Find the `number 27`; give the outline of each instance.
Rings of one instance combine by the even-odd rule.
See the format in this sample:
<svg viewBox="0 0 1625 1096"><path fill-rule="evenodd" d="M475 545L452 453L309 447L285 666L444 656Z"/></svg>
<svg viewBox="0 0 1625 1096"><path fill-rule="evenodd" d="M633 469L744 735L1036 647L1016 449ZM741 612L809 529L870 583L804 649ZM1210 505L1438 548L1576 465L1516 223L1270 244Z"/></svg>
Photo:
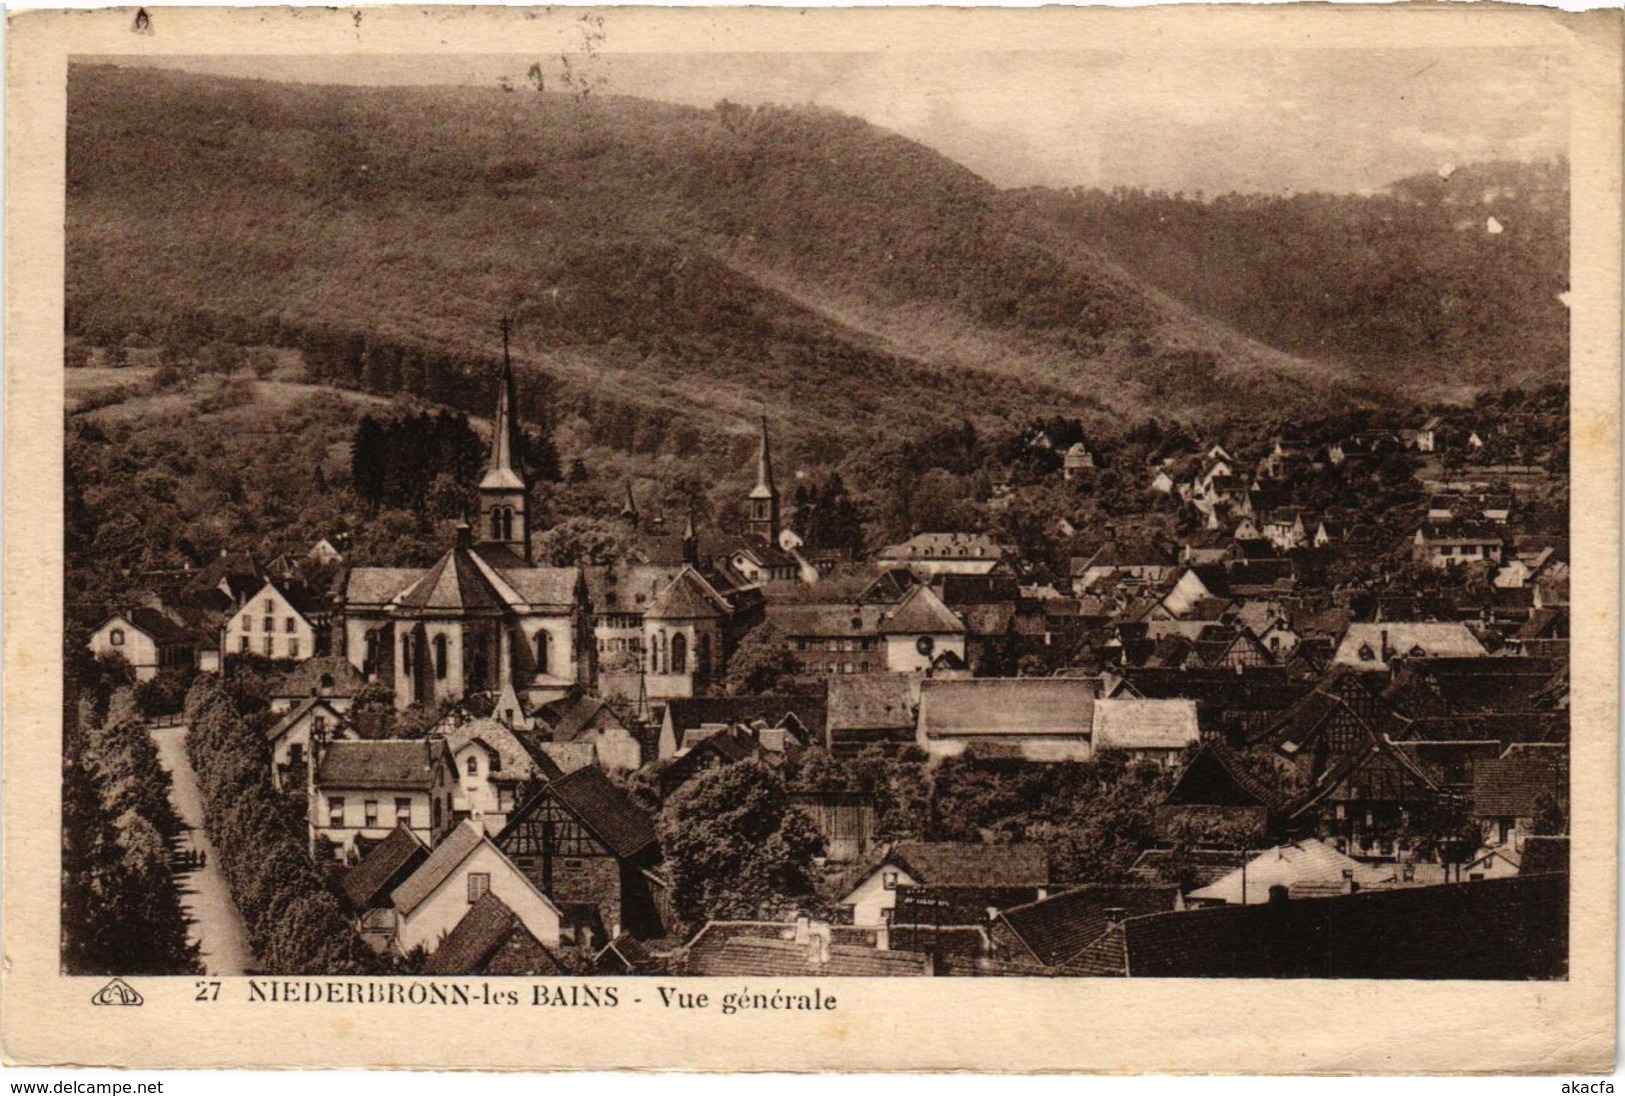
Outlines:
<svg viewBox="0 0 1625 1096"><path fill-rule="evenodd" d="M217 981L201 981L196 983L197 991L196 1001L213 1001L218 1000L221 983Z"/></svg>

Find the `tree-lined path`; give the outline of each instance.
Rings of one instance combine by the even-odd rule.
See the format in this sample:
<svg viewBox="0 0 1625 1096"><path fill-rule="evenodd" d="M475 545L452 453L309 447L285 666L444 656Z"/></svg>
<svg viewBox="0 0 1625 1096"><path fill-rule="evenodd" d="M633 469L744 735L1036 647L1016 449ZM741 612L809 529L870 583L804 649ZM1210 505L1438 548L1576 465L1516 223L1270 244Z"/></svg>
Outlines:
<svg viewBox="0 0 1625 1096"><path fill-rule="evenodd" d="M158 749L160 762L171 775L171 801L185 828L180 843L202 855L202 867L176 870L182 904L189 920L189 937L200 945L200 959L207 973L217 975L243 975L255 966L245 923L231 897L219 857L204 830L204 807L197 779L185 749L185 726L154 728L151 733Z"/></svg>

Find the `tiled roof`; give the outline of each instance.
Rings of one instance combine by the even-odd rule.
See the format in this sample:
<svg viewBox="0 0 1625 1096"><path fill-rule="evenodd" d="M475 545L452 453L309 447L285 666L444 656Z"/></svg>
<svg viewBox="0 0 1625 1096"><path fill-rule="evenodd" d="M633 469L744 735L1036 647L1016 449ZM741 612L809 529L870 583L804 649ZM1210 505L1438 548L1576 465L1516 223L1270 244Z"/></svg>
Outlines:
<svg viewBox="0 0 1625 1096"><path fill-rule="evenodd" d="M913 727L915 723L915 691L918 686L909 675L885 673L855 675L831 675L827 684L827 730L832 737L846 730Z"/></svg>
<svg viewBox="0 0 1625 1096"><path fill-rule="evenodd" d="M521 778L533 768L532 756L513 731L495 719L486 718L471 720L461 724L444 728L443 733L447 748L454 754L475 740L482 741L489 748L496 751L501 761L501 772L504 777Z"/></svg>
<svg viewBox="0 0 1625 1096"><path fill-rule="evenodd" d="M1270 887L1276 885L1290 886L1303 883L1342 883L1345 871L1352 871L1354 881L1367 884L1385 880L1389 874L1373 868L1340 853L1319 839L1309 839L1268 850L1256 856L1245 865L1214 882L1190 893L1190 900L1255 904L1267 901Z"/></svg>
<svg viewBox="0 0 1625 1096"><path fill-rule="evenodd" d="M352 910L359 912L385 904L391 885L397 885L428 856L428 851L406 825L398 825L395 830L341 877L340 888Z"/></svg>
<svg viewBox="0 0 1625 1096"><path fill-rule="evenodd" d="M1222 737L1217 736L1202 746L1198 754L1184 768L1163 803L1170 806L1200 805L1205 806L1261 806L1273 811L1284 805L1280 793L1251 772Z"/></svg>
<svg viewBox="0 0 1625 1096"><path fill-rule="evenodd" d="M704 583L693 570L685 568L674 580L667 584L646 611L646 616L655 619L708 619L724 615L728 609L727 603Z"/></svg>
<svg viewBox="0 0 1625 1096"><path fill-rule="evenodd" d="M1530 818L1535 817L1541 796L1553 796L1559 804L1567 799L1567 774L1564 767L1551 758L1523 754L1494 759L1479 759L1473 764L1472 806L1474 815L1481 818L1503 817Z"/></svg>
<svg viewBox="0 0 1625 1096"><path fill-rule="evenodd" d="M487 840L478 823L465 819L444 836L424 861L392 894L394 906L403 915L409 915L478 847Z"/></svg>
<svg viewBox="0 0 1625 1096"><path fill-rule="evenodd" d="M919 720L928 738L975 735L1052 736L1087 737L1091 732L1095 685L1087 679L1023 678L928 679L921 684Z"/></svg>
<svg viewBox="0 0 1625 1096"><path fill-rule="evenodd" d="M546 790L552 793L619 857L628 858L637 855L656 843L656 836L650 817L641 810L597 767L588 765L551 783Z"/></svg>
<svg viewBox="0 0 1625 1096"><path fill-rule="evenodd" d="M1252 854L1239 850L1179 849L1146 849L1139 855L1130 869L1130 877L1138 881L1171 883L1188 873L1195 887L1208 886L1231 873L1248 860Z"/></svg>
<svg viewBox="0 0 1625 1096"><path fill-rule="evenodd" d="M1419 649L1425 657L1481 657L1488 653L1467 627L1460 623L1387 622L1350 624L1334 656L1334 663L1365 670L1386 670L1388 666L1384 644L1390 655L1409 655ZM1369 650L1370 658L1364 657L1362 649Z"/></svg>
<svg viewBox="0 0 1625 1096"><path fill-rule="evenodd" d="M1525 841L1520 862L1520 874L1531 875L1554 873L1569 873L1569 836L1529 836Z"/></svg>
<svg viewBox="0 0 1625 1096"><path fill-rule="evenodd" d="M506 603L466 548L453 547L396 599L401 606L412 609L454 612L494 612L505 608Z"/></svg>
<svg viewBox="0 0 1625 1096"><path fill-rule="evenodd" d="M921 953L830 943L827 962L817 962L814 945L780 937L778 930L771 935L744 934L728 923L711 922L694 939L688 947L688 975L710 977L780 977L813 976L857 977L922 976L931 974L931 958ZM793 932L792 926L775 926L771 929Z"/></svg>
<svg viewBox="0 0 1625 1096"><path fill-rule="evenodd" d="M977 533L920 533L902 543L884 547L878 555L882 559L934 560L953 559L1000 559L1004 552L989 536Z"/></svg>
<svg viewBox="0 0 1625 1096"><path fill-rule="evenodd" d="M826 723L826 702L824 697L792 696L758 696L754 697L722 697L673 699L667 703L666 714L680 743L686 731L708 724L750 724L760 720L777 727L791 712L816 737L822 733Z"/></svg>
<svg viewBox="0 0 1625 1096"><path fill-rule="evenodd" d="M1200 737L1195 701L1185 699L1158 699L1125 698L1094 700L1092 730L1094 749L1182 749L1197 743Z"/></svg>
<svg viewBox="0 0 1625 1096"><path fill-rule="evenodd" d="M770 605L767 611L767 619L786 637L853 637L878 635L887 606L879 603L854 604L842 603L813 603L803 604Z"/></svg>
<svg viewBox="0 0 1625 1096"><path fill-rule="evenodd" d="M277 687L274 695L278 697L309 697L317 695L346 698L355 697L365 684L365 680L358 670L343 656L321 656L304 661L294 668ZM331 684L322 685L324 676L330 680Z"/></svg>
<svg viewBox="0 0 1625 1096"><path fill-rule="evenodd" d="M400 593L419 579L425 573L422 569L410 568L358 567L350 569L346 578L344 598L346 605L384 606L388 604Z"/></svg>
<svg viewBox="0 0 1625 1096"><path fill-rule="evenodd" d="M1056 966L1066 962L1103 935L1109 927L1108 910L1122 910L1120 917L1137 916L1173 911L1179 888L1168 884L1113 884L1091 883L1032 903L1004 910L999 918L1017 937L1036 961L1046 966Z"/></svg>
<svg viewBox="0 0 1625 1096"><path fill-rule="evenodd" d="M428 789L435 784L435 767L440 761L434 743L424 740L354 740L331 742L323 753L315 780L318 786L329 788Z"/></svg>
<svg viewBox="0 0 1625 1096"><path fill-rule="evenodd" d="M908 592L898 604L882 616L879 629L882 634L915 633L944 634L959 634L965 632L965 625L930 587L916 586Z"/></svg>
<svg viewBox="0 0 1625 1096"><path fill-rule="evenodd" d="M599 713L608 709L615 724L620 725L620 721L602 698L585 695L574 695L541 706L535 713L549 724L554 743L571 743Z"/></svg>
<svg viewBox="0 0 1625 1096"><path fill-rule="evenodd" d="M268 741L274 742L278 739L314 709L320 707L333 717L335 723L342 717L325 699L318 697L308 697L287 712L264 733Z"/></svg>
<svg viewBox="0 0 1625 1096"><path fill-rule="evenodd" d="M885 859L903 868L920 884L933 887L975 887L982 888L1047 886L1050 878L1047 852L1041 845L1025 843L996 845L954 842L950 843L900 843L893 848Z"/></svg>
<svg viewBox="0 0 1625 1096"><path fill-rule="evenodd" d="M1518 876L1472 882L1368 891L1338 897L1291 899L1278 903L1210 908L1132 918L1124 922L1130 977L1404 978L1521 980L1561 978L1568 972L1568 879L1566 875Z"/></svg>
<svg viewBox="0 0 1625 1096"><path fill-rule="evenodd" d="M530 936L529 942L545 953L545 947L535 940L516 915L494 891L488 891L474 903L426 961L423 972L428 975L448 976L481 973L489 959L515 932ZM562 969L554 961L550 973L562 973Z"/></svg>
<svg viewBox="0 0 1625 1096"><path fill-rule="evenodd" d="M190 643L193 639L192 632L153 607L141 606L132 609L123 615L133 627L149 636L157 643L161 645Z"/></svg>

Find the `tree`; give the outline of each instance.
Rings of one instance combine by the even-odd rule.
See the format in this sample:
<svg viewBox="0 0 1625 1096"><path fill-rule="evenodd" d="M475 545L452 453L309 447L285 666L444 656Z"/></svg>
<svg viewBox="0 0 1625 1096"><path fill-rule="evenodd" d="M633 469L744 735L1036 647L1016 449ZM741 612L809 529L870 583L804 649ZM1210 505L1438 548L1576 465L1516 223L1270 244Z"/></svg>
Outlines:
<svg viewBox="0 0 1625 1096"><path fill-rule="evenodd" d="M796 664L783 634L771 621L765 621L753 628L744 636L728 662L725 687L730 695L756 695L774 691L785 678L796 672Z"/></svg>
<svg viewBox="0 0 1625 1096"><path fill-rule="evenodd" d="M672 871L674 900L680 915L693 923L714 918L754 918L779 912L766 907L811 896L815 880L814 857L823 852L823 841L812 821L791 805L784 781L775 770L754 758L710 771L684 785L666 805L659 819L660 842Z"/></svg>

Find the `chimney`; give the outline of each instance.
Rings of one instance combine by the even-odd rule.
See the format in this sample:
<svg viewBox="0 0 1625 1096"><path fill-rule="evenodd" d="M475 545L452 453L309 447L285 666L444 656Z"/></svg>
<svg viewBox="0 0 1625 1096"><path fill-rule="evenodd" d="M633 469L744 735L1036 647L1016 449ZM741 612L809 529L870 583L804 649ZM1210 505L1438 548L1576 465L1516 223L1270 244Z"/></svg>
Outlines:
<svg viewBox="0 0 1625 1096"><path fill-rule="evenodd" d="M794 942L801 945L806 945L809 941L811 924L808 915L801 914L795 918L794 927Z"/></svg>
<svg viewBox="0 0 1625 1096"><path fill-rule="evenodd" d="M1389 634L1387 629L1382 629L1380 633L1380 661L1387 663L1389 661L1393 651L1389 644Z"/></svg>
<svg viewBox="0 0 1625 1096"><path fill-rule="evenodd" d="M458 549L469 549L472 544L472 529L466 521L460 521L456 527L455 544Z"/></svg>
<svg viewBox="0 0 1625 1096"><path fill-rule="evenodd" d="M1269 886L1268 897L1268 904L1272 907L1282 907L1286 905L1289 899L1289 890L1287 886L1279 884Z"/></svg>
<svg viewBox="0 0 1625 1096"><path fill-rule="evenodd" d="M1354 880L1354 870L1350 868L1342 870L1341 874L1342 878L1342 892L1345 894L1353 894L1358 887Z"/></svg>

